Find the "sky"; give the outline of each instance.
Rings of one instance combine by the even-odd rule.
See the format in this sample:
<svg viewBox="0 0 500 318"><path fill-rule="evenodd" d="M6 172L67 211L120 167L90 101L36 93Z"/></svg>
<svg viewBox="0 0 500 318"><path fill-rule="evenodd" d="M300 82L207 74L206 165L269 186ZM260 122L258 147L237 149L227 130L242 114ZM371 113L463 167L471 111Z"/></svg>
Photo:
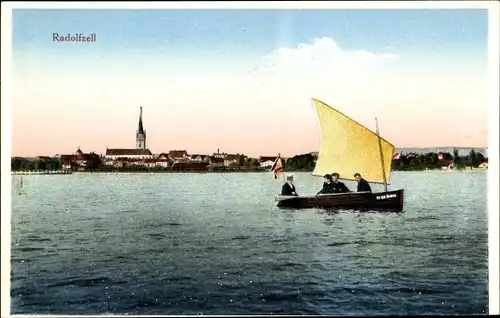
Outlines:
<svg viewBox="0 0 500 318"><path fill-rule="evenodd" d="M259 10L168 10L42 10L14 9L12 19L12 41L13 57L12 156L70 154L79 147L85 152L105 153L106 148L134 148L140 106L142 106L148 146L154 154L182 148L191 153L212 153L217 151L255 156L293 155L320 150L320 132L316 115L311 105L311 97L318 98L373 130L377 116L381 135L397 147L485 147L488 140L488 12L480 9L403 9ZM62 35L79 33L96 35L96 42L64 43L52 41L54 31Z"/></svg>

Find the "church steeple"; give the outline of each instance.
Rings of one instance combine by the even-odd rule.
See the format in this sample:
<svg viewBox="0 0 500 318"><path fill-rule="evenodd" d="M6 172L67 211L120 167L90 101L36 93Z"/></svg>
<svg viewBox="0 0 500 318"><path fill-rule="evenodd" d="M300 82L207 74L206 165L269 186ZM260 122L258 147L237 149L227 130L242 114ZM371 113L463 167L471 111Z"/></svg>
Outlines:
<svg viewBox="0 0 500 318"><path fill-rule="evenodd" d="M138 128L136 136L136 148L141 149L147 149L146 146L146 132L143 128L142 115L142 105L140 108L140 112Z"/></svg>
<svg viewBox="0 0 500 318"><path fill-rule="evenodd" d="M140 108L140 115L139 119L138 132L139 134L143 134L144 133L142 119L142 105Z"/></svg>

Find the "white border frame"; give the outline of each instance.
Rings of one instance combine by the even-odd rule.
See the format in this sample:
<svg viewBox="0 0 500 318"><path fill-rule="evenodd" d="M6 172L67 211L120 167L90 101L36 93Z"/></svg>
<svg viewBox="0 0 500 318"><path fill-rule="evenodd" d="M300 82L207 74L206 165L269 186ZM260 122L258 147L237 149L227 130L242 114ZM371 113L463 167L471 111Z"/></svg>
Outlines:
<svg viewBox="0 0 500 318"><path fill-rule="evenodd" d="M228 8L241 9L257 8L268 9L302 8L317 9L330 9L334 8L343 9L423 9L489 9L489 37L488 41L490 74L489 81L490 88L489 113L489 133L488 208L489 286L489 314L499 314L499 153L499 71L500 67L499 62L499 3L495 1L396 1L388 2L366 1L329 2L325 1L303 1L291 2L287 1L251 2L236 1L232 2L95 2L38 2L34 3L18 2L1 2L1 83L2 87L1 102L1 148L1 189L3 200L1 200L1 230L2 236L1 271L1 316L6 317L10 315L10 254L11 238L10 234L11 226L11 185L10 162L12 135L11 119L12 95L11 43L12 9L26 8L35 9L54 9L58 8L73 9L136 9L140 8L159 9L178 9L182 8L203 9ZM110 317L105 315L99 315L93 317Z"/></svg>

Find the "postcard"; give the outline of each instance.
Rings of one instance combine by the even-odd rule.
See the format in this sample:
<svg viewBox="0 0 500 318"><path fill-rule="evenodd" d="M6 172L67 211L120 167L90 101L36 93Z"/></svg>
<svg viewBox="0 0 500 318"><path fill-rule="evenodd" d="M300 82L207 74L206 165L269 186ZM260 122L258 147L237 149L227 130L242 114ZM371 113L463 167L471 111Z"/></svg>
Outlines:
<svg viewBox="0 0 500 318"><path fill-rule="evenodd" d="M146 2L2 3L2 316L37 315L352 315L499 314L498 234L499 2L284 2Z"/></svg>

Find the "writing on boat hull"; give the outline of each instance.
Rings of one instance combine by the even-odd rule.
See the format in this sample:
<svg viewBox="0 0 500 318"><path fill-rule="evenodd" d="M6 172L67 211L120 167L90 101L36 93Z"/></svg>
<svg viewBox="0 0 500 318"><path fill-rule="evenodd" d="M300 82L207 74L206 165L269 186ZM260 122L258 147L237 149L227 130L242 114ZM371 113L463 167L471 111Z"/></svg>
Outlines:
<svg viewBox="0 0 500 318"><path fill-rule="evenodd" d="M381 200L395 198L397 197L397 194L388 194L384 195L376 196L376 200Z"/></svg>

